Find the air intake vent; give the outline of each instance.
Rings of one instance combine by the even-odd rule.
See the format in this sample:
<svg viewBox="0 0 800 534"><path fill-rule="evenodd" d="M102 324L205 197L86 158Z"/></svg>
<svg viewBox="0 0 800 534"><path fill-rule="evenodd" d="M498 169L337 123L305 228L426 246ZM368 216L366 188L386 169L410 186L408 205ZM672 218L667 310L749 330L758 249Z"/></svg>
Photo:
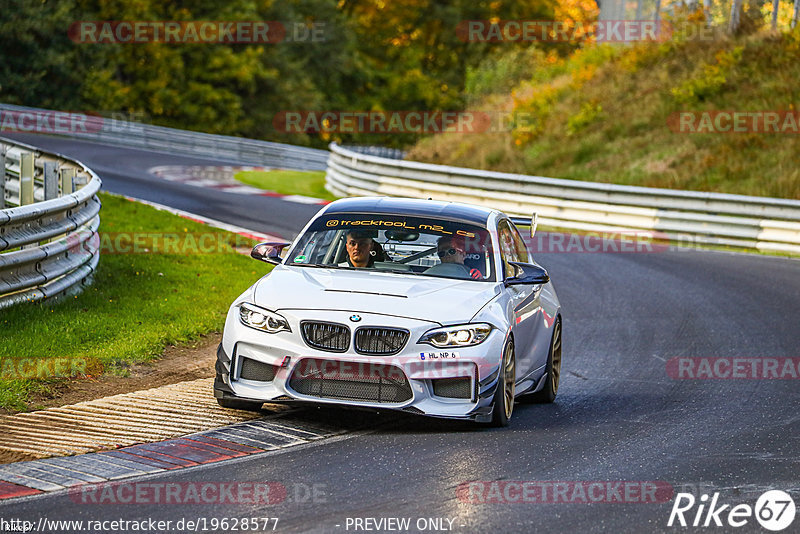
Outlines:
<svg viewBox="0 0 800 534"><path fill-rule="evenodd" d="M409 339L409 331L404 329L371 327L361 327L356 331L355 338L355 350L360 353L371 355L392 355L401 351Z"/></svg>
<svg viewBox="0 0 800 534"><path fill-rule="evenodd" d="M468 377L450 378L436 379L432 380L434 395L441 397L448 398L470 399L472 397L471 384L471 379Z"/></svg>
<svg viewBox="0 0 800 534"><path fill-rule="evenodd" d="M333 352L344 352L348 350L350 342L350 331L348 327L343 324L319 322L303 321L301 325L302 336L306 344L316 349Z"/></svg>
<svg viewBox="0 0 800 534"><path fill-rule="evenodd" d="M273 381L276 373L277 367L269 364L264 363L248 358L241 358L241 371L239 375L241 379L251 380L265 382Z"/></svg>
<svg viewBox="0 0 800 534"><path fill-rule="evenodd" d="M389 365L348 362L341 362L333 360L304 359L294 368L288 386L298 393L315 397L381 403L400 403L410 400L413 396L411 387L403 371L398 367Z"/></svg>

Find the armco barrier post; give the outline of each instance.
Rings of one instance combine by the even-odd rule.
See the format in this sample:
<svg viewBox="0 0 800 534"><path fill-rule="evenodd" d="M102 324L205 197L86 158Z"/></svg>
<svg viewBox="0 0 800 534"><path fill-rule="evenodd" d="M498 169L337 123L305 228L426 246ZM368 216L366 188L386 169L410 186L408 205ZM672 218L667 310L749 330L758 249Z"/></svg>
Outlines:
<svg viewBox="0 0 800 534"><path fill-rule="evenodd" d="M45 162L43 168L44 190L44 200L48 200L56 198L59 196L57 168L57 164L54 162Z"/></svg>
<svg viewBox="0 0 800 534"><path fill-rule="evenodd" d="M19 177L20 181L19 200L20 206L34 204L34 157L32 153L22 152L20 155L20 166Z"/></svg>
<svg viewBox="0 0 800 534"><path fill-rule="evenodd" d="M55 162L48 161L43 164L44 197L44 201L54 199L59 197L59 179L57 165ZM63 234L52 239L51 241L55 241L66 238L68 234Z"/></svg>
<svg viewBox="0 0 800 534"><path fill-rule="evenodd" d="M61 195L64 196L74 193L74 184L75 170L71 168L62 168L60 173L61 185Z"/></svg>

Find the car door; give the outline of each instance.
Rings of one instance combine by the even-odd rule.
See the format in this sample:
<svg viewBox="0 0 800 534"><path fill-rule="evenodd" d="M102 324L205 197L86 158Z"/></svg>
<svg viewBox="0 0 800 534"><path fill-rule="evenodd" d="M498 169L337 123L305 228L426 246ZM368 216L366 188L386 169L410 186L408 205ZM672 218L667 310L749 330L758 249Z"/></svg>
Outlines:
<svg viewBox="0 0 800 534"><path fill-rule="evenodd" d="M514 336L518 383L527 378L529 374L538 367L534 359L534 347L537 331L536 323L539 318L539 302L538 297L542 287L524 284L507 286L505 290L509 293L509 314L512 319L512 331ZM502 270L504 279L513 277L516 271L508 262L512 261L521 262L528 262L528 252L517 230L510 221L503 219L498 225L498 236L502 261Z"/></svg>

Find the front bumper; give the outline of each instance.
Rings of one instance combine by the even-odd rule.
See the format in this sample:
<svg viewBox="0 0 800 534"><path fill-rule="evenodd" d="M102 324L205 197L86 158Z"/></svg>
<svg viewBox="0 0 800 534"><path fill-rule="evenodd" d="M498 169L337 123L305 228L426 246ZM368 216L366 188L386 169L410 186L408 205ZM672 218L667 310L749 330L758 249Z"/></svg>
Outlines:
<svg viewBox="0 0 800 534"><path fill-rule="evenodd" d="M307 345L300 334L300 320L309 320L340 323L354 329L349 321L351 311L284 310L280 312L289 322L292 331L269 334L245 326L238 320L238 307L234 305L228 315L222 342L218 348L214 392L216 398L231 398L261 402L304 401L318 403L398 410L429 416L486 421L490 420L505 334L496 328L482 344L471 347L456 347L446 351L429 345L416 343L423 333L441 325L434 323L384 315L360 313L362 321L359 325L404 328L411 332L407 344L398 354L387 356L371 356L355 352L352 341L347 352L336 353L316 349ZM326 370L314 373L322 361L328 362ZM446 359L438 358L445 352L451 353Z"/></svg>

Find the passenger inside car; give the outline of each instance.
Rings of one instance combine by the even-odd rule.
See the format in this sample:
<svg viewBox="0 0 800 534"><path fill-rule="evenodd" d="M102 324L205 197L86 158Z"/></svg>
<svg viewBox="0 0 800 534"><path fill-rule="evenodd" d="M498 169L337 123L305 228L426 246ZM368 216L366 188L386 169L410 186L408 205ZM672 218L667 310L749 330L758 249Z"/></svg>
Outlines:
<svg viewBox="0 0 800 534"><path fill-rule="evenodd" d="M477 279L482 279L483 276L480 270L476 268L471 269L465 265L466 252L466 248L464 239L458 236L441 236L437 242L437 255L439 256L441 263L426 270L425 273L442 276Z"/></svg>

